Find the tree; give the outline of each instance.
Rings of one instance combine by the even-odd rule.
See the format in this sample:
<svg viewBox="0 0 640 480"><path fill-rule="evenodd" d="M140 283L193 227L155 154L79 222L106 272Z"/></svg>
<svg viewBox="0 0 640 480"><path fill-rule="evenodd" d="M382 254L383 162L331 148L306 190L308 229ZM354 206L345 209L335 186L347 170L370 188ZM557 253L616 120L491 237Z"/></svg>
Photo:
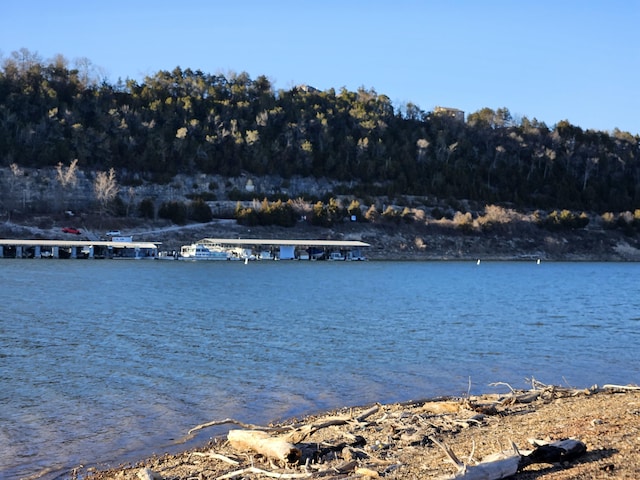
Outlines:
<svg viewBox="0 0 640 480"><path fill-rule="evenodd" d="M204 223L210 222L212 220L213 216L211 209L207 203L203 199L199 198L192 202L189 206L189 213L190 218L197 222Z"/></svg>
<svg viewBox="0 0 640 480"><path fill-rule="evenodd" d="M115 199L119 191L119 188L116 179L115 171L112 167L108 173L103 171L97 173L94 183L94 192L100 206L101 213L106 213L109 203Z"/></svg>
<svg viewBox="0 0 640 480"><path fill-rule="evenodd" d="M67 209L66 190L77 185L77 167L78 159L74 159L66 169L66 171L61 162L58 163L56 167L57 177L60 187L60 202L63 209Z"/></svg>

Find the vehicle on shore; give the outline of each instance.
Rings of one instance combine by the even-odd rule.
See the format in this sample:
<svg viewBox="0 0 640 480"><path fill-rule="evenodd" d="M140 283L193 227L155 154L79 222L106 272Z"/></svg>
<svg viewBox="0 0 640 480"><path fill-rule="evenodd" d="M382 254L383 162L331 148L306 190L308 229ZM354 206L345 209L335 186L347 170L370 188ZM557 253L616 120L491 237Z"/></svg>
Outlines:
<svg viewBox="0 0 640 480"><path fill-rule="evenodd" d="M63 233L67 233L71 234L80 235L81 233L82 232L78 229L70 227L65 227L61 229Z"/></svg>

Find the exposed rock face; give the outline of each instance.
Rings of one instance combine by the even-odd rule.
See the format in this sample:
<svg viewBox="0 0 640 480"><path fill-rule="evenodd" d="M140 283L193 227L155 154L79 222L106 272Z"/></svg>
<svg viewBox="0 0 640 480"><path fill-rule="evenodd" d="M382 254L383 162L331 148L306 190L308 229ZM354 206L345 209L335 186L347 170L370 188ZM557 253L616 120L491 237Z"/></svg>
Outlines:
<svg viewBox="0 0 640 480"><path fill-rule="evenodd" d="M0 221L0 238L59 238L62 226L80 227L90 240L100 238L106 230L116 229L139 240L163 242L162 249L177 250L182 245L205 237L327 239L359 240L372 244L366 255L372 259L459 260L469 259L504 260L563 260L640 261L640 238L636 235L625 235L619 230L604 230L598 216L594 215L586 228L551 231L538 227L533 215L495 206L484 206L476 210L466 202L457 203L466 213L462 214L438 199L406 198L401 200L411 205L393 205L387 197L368 198L377 211L376 217L364 222L352 222L348 217L329 228L314 226L309 222L312 204L299 201L296 206L307 219L292 227L257 226L251 227L241 226L232 219L237 201L228 199L231 194L258 199L280 195L294 199L320 198L334 191L338 185L327 180L295 177L287 180L277 176L253 177L248 175L232 178L208 175L176 176L170 184L157 184L137 182L135 186L120 186L119 196L130 215L125 217L107 217L98 215L93 187L95 174L78 171L74 182L63 188L55 169L22 171L0 168ZM136 207L143 199L151 199L157 211L162 203L170 201L189 202L196 194L206 198L216 220L207 224L172 225L166 220L149 221L135 217ZM352 198L336 196L345 208ZM447 215L443 218L434 217L436 209ZM372 205L360 204L363 215ZM390 211L396 214L384 216L384 211Z"/></svg>
<svg viewBox="0 0 640 480"><path fill-rule="evenodd" d="M248 175L237 177L223 177L216 175L197 174L199 175L176 175L170 183L162 184L147 182L134 175L123 184L119 177L119 195L123 202L133 202L137 203L146 198L160 204L167 201L187 201L197 195L203 195L221 201L229 200L230 192L252 195L259 199L272 195L279 194L291 197L320 197L333 191L337 183L322 179L295 177L288 180L278 176L257 177ZM48 213L66 210L89 210L95 202L94 182L97 172L76 171L71 183L64 185L60 182L56 169L16 169L0 168L0 208L5 210L9 209L23 212Z"/></svg>

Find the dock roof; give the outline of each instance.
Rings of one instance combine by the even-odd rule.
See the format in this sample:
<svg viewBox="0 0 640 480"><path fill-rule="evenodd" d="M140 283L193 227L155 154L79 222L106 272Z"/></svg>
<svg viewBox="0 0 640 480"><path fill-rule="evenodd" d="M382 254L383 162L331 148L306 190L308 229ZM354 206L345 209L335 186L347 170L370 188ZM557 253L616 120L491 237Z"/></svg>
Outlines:
<svg viewBox="0 0 640 480"><path fill-rule="evenodd" d="M256 246L260 245L275 246L295 246L318 247L370 247L370 244L360 241L336 240L304 239L261 239L245 238L241 239L221 238L206 238L194 243L212 244L215 245L221 245Z"/></svg>
<svg viewBox="0 0 640 480"><path fill-rule="evenodd" d="M100 241L74 240L46 240L24 239L0 239L0 246L38 246L79 247L101 246L119 248L140 248L153 249L158 248L159 242L136 242Z"/></svg>

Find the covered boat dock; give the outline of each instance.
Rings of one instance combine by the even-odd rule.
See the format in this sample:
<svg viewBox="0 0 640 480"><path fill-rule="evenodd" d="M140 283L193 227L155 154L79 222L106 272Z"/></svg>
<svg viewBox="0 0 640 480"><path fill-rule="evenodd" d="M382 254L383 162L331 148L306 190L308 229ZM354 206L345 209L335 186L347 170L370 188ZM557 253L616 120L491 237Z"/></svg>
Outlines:
<svg viewBox="0 0 640 480"><path fill-rule="evenodd" d="M294 259L307 259L328 258L332 252L341 253L343 260L362 260L366 259L361 249L370 247L370 244L361 241L349 240L290 239L255 239L205 238L196 242L205 246L211 246L229 248L240 248L270 254L272 258L283 260ZM258 257L262 256L258 252Z"/></svg>
<svg viewBox="0 0 640 480"><path fill-rule="evenodd" d="M0 239L0 258L17 258L92 259L97 258L120 259L155 259L158 255L158 244L150 242L116 241L41 240L13 239Z"/></svg>

